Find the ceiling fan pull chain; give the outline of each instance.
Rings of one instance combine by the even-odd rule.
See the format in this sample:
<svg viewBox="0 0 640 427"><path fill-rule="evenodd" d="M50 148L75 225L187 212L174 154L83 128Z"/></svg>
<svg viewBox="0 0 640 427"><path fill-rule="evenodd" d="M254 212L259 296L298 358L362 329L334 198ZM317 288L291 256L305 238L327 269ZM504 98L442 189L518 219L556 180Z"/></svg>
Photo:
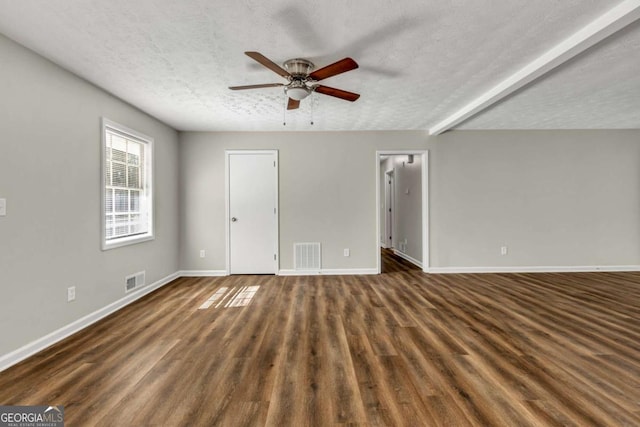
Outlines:
<svg viewBox="0 0 640 427"><path fill-rule="evenodd" d="M310 101L311 107L311 116L310 125L314 125L313 114L314 116L314 107L315 99L313 91L312 91L310 95L311 95L311 103Z"/></svg>
<svg viewBox="0 0 640 427"><path fill-rule="evenodd" d="M283 126L286 126L286 114L288 98L286 92L282 92L284 93L283 116Z"/></svg>

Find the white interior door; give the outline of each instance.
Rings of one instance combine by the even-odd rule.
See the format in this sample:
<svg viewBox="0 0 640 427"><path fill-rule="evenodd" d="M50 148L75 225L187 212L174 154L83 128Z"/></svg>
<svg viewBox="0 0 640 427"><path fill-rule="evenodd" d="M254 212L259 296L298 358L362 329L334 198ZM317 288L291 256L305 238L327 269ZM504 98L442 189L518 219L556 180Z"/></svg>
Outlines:
<svg viewBox="0 0 640 427"><path fill-rule="evenodd" d="M267 150L263 151L227 151L228 207L228 253L227 266L230 274L276 274L278 269L278 172L277 151Z"/></svg>

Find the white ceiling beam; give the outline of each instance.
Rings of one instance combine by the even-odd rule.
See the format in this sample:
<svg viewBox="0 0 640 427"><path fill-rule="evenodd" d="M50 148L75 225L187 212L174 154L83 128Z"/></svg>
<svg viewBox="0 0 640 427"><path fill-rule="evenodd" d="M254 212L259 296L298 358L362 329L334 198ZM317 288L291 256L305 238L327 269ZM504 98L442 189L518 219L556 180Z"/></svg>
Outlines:
<svg viewBox="0 0 640 427"><path fill-rule="evenodd" d="M640 18L640 0L625 0L543 54L528 64L439 123L429 128L429 135L437 135L450 129L468 118L477 114L529 83L581 53Z"/></svg>

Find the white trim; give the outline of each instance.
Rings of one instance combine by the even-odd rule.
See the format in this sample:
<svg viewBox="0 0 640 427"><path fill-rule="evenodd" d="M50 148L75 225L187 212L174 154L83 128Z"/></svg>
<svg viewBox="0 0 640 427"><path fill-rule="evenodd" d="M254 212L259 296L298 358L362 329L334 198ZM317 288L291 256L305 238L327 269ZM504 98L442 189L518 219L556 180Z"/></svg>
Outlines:
<svg viewBox="0 0 640 427"><path fill-rule="evenodd" d="M402 258L421 268L423 267L423 266L422 262L421 262L399 250L395 249L393 249L394 254L401 258Z"/></svg>
<svg viewBox="0 0 640 427"><path fill-rule="evenodd" d="M177 272L159 280L152 284L139 289L130 293L125 297L87 315L16 350L0 357L0 372L43 350L84 329L96 322L119 310L146 295L178 278L179 274Z"/></svg>
<svg viewBox="0 0 640 427"><path fill-rule="evenodd" d="M640 265L614 265L612 266L528 266L506 267L431 267L428 273L439 274L457 274L480 273L549 273L556 272L560 273L564 272L568 273L573 272L631 272L640 271Z"/></svg>
<svg viewBox="0 0 640 427"><path fill-rule="evenodd" d="M279 151L276 149L267 149L263 150L225 150L225 230L226 248L225 267L228 276L230 273L230 205L229 201L230 197L229 161L230 155L237 154L268 154L275 155L275 179L276 183L275 194L276 218L275 233L276 233L275 246L276 259L274 261L274 274L278 274L280 263L280 259L279 242L280 238L279 229L279 216L280 212L279 201Z"/></svg>
<svg viewBox="0 0 640 427"><path fill-rule="evenodd" d="M229 153L225 149L225 253L225 268L228 273L230 270L230 206L229 200L230 198L229 191L230 193L229 164Z"/></svg>
<svg viewBox="0 0 640 427"><path fill-rule="evenodd" d="M102 249L102 250L106 251L112 249L144 242L154 240L155 236L149 233L146 233L142 235L125 236L112 241L112 243L104 243ZM104 223L104 212L103 214L102 222ZM104 230L103 232L103 240L104 238Z"/></svg>
<svg viewBox="0 0 640 427"><path fill-rule="evenodd" d="M182 270L178 272L179 277L210 277L229 276L228 272L225 270Z"/></svg>
<svg viewBox="0 0 640 427"><path fill-rule="evenodd" d="M385 199L384 202L384 218L381 218L381 222L384 222L384 226L385 234L381 240L385 240L385 248L393 248L394 244L393 238L396 234L395 225L395 211L396 207L395 202L396 197L395 192L395 167L385 171L384 194ZM388 223L389 209L391 209L390 228ZM387 198L389 201L389 205L387 205ZM389 185L387 185L387 180L389 180Z"/></svg>
<svg viewBox="0 0 640 427"><path fill-rule="evenodd" d="M422 245L423 257L421 265L423 272L428 273L430 264L430 245L429 241L430 237L429 194L429 152L425 151L422 158L422 183L421 181L422 189L422 209L423 219L422 224L423 228L422 239Z"/></svg>
<svg viewBox="0 0 640 427"><path fill-rule="evenodd" d="M278 275L283 276L304 276L327 275L373 275L378 274L378 270L375 268L361 268L357 269L331 269L309 270L301 270L285 269L279 270Z"/></svg>
<svg viewBox="0 0 640 427"><path fill-rule="evenodd" d="M422 186L422 251L423 253L421 265L422 270L426 273L430 272L429 265L430 254L429 241L430 230L429 227L429 193L428 188L429 182L428 178L429 170L429 154L428 150L381 150L376 152L375 160L376 164L376 237L377 265L376 263L377 274L381 274L382 261L381 263L380 243L381 239L380 232L381 225L380 204L380 177L380 157L384 155L408 155L421 156L422 164L421 168Z"/></svg>
<svg viewBox="0 0 640 427"><path fill-rule="evenodd" d="M154 219L155 197L154 173L155 165L154 138L103 117L101 119L101 165L100 169L101 173L101 187L100 191L101 197L100 207L101 233L101 249L104 251L121 247L135 244L155 239L155 217ZM148 223L149 228L147 232L143 234L125 236L107 241L106 236L105 211L105 197L106 181L105 165L106 159L105 152L106 142L106 129L132 139L135 139L147 145L144 149L145 153L145 191L147 197L151 202L148 207Z"/></svg>
<svg viewBox="0 0 640 427"><path fill-rule="evenodd" d="M542 76L581 53L640 18L640 0L626 0L606 12L522 68L445 119L431 127L429 131L429 135L438 135L452 128L468 118L477 114L493 105L527 84Z"/></svg>

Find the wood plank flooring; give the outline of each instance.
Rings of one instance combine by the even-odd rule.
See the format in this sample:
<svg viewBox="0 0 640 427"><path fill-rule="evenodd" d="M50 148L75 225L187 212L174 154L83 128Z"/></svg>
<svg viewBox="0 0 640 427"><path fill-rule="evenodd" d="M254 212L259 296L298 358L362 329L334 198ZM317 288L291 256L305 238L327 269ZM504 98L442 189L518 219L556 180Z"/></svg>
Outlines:
<svg viewBox="0 0 640 427"><path fill-rule="evenodd" d="M0 374L0 405L64 404L67 426L216 426L330 426L334 425L441 426L640 426L640 273L509 274L429 275L384 251L384 274L377 276L323 276L305 277L237 276L213 278L181 278L85 330ZM242 300L237 292L248 286L260 286L248 306L232 307ZM206 309L198 309L219 290L219 298Z"/></svg>

